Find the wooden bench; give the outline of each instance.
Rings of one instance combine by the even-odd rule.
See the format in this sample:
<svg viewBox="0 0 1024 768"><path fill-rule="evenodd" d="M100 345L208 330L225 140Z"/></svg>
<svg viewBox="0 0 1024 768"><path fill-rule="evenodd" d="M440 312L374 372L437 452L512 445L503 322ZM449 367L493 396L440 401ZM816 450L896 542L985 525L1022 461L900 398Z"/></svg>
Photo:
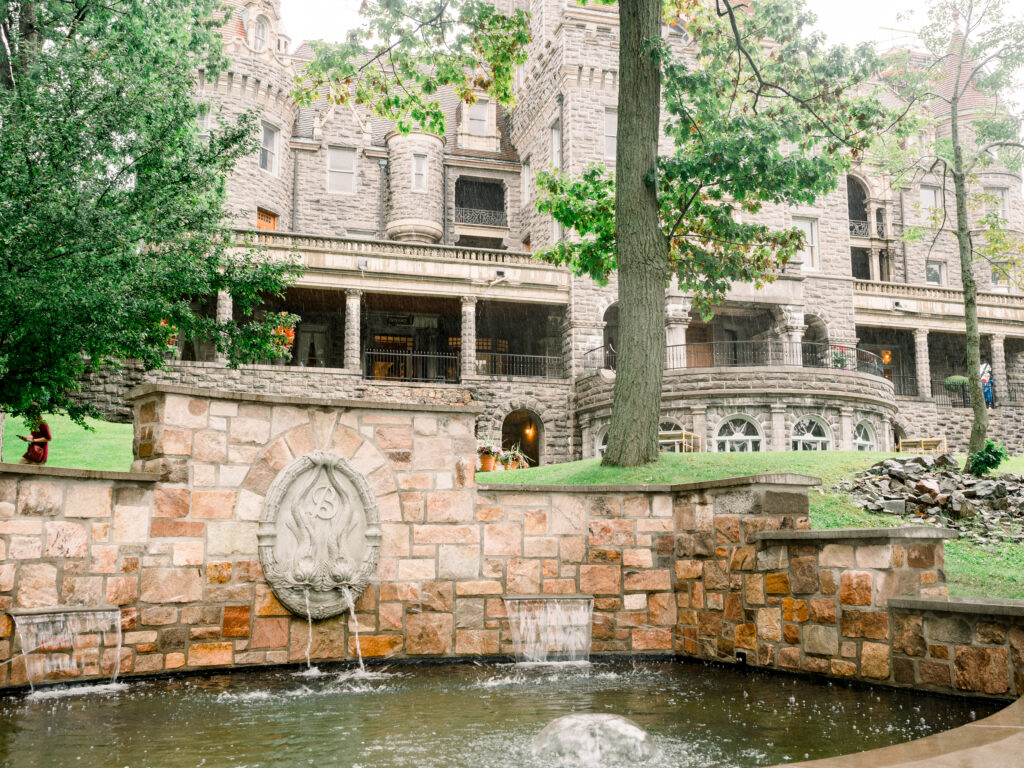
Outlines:
<svg viewBox="0 0 1024 768"><path fill-rule="evenodd" d="M946 437L940 438L926 438L904 439L900 440L896 451L905 453L938 454L947 452L947 448Z"/></svg>

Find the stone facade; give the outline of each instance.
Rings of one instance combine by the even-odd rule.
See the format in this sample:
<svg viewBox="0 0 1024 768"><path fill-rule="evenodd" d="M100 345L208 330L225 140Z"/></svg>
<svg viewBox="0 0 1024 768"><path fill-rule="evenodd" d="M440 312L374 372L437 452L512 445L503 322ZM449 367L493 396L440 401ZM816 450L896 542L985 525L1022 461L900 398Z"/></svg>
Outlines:
<svg viewBox="0 0 1024 768"><path fill-rule="evenodd" d="M357 627L363 657L505 657L515 650L503 599L504 595L592 595L592 648L595 653L655 653L746 664L889 684L943 688L939 667L949 670L948 691L1003 697L1019 696L1024 675L1021 642L1024 620L1009 604L950 605L944 584L942 539L951 534L931 528L809 531L807 488L817 480L794 475L771 475L670 486L476 486L475 409L469 405L397 404L369 400L241 394L148 383L133 391L136 460L131 473L103 473L13 465L0 466L0 652L0 686L24 685L27 668L51 670L48 679L156 672L252 665L355 659ZM293 596L282 606L264 575L268 526L295 471L306 460L345 466L369 509L366 536L380 539L375 571L350 612L307 624L303 603ZM72 647L21 648L15 629L19 614L119 610L123 642L90 634Z"/></svg>

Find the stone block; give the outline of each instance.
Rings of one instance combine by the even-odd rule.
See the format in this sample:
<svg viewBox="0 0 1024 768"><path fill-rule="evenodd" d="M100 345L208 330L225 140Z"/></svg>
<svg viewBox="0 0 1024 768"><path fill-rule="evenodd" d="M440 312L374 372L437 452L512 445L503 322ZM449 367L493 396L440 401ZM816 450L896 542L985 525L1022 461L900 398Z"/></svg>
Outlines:
<svg viewBox="0 0 1024 768"><path fill-rule="evenodd" d="M844 637L867 638L880 640L889 638L889 618L887 612L844 610L840 620L840 629Z"/></svg>
<svg viewBox="0 0 1024 768"><path fill-rule="evenodd" d="M221 632L223 637L231 637L238 638L249 637L250 633L250 628L251 608L247 605L238 605L236 606L225 606L223 613L222 626Z"/></svg>
<svg viewBox="0 0 1024 768"><path fill-rule="evenodd" d="M233 644L229 641L222 642L197 643L190 646L188 652L188 665L197 667L212 666L226 666L232 664Z"/></svg>
<svg viewBox="0 0 1024 768"><path fill-rule="evenodd" d="M787 597L782 599L783 617L785 621L802 623L808 620L809 616L809 608L807 600L796 599Z"/></svg>
<svg viewBox="0 0 1024 768"><path fill-rule="evenodd" d="M925 636L930 642L968 645L973 642L973 635L969 623L954 616L928 616L924 623Z"/></svg>
<svg viewBox="0 0 1024 768"><path fill-rule="evenodd" d="M438 547L438 578L445 579L471 579L478 578L480 574L480 551L478 545L451 545L445 544Z"/></svg>
<svg viewBox="0 0 1024 768"><path fill-rule="evenodd" d="M78 518L90 518L109 517L112 512L112 487L89 483L72 484L68 489L67 503L65 507L65 517Z"/></svg>
<svg viewBox="0 0 1024 768"><path fill-rule="evenodd" d="M1006 648L981 648L957 645L954 651L954 682L957 689L994 695L1006 693L1010 688L1010 679L1008 661L1008 653Z"/></svg>
<svg viewBox="0 0 1024 768"><path fill-rule="evenodd" d="M757 632L755 623L744 623L735 626L733 639L735 648L739 648L751 650L756 650Z"/></svg>
<svg viewBox="0 0 1024 768"><path fill-rule="evenodd" d="M541 560L531 559L512 558L508 560L506 571L506 589L509 594L536 594L540 592Z"/></svg>
<svg viewBox="0 0 1024 768"><path fill-rule="evenodd" d="M626 519L600 519L591 520L588 527L589 531L589 542L591 546L603 547L624 546L631 546L635 544L634 521Z"/></svg>
<svg viewBox="0 0 1024 768"><path fill-rule="evenodd" d="M257 553L256 534L258 523L246 521L212 521L207 524L207 556L220 557L235 555L245 555L255 557Z"/></svg>
<svg viewBox="0 0 1024 768"><path fill-rule="evenodd" d="M835 628L816 625L809 625L803 628L803 647L806 653L825 656L838 656L839 650L838 634Z"/></svg>
<svg viewBox="0 0 1024 768"><path fill-rule="evenodd" d="M882 569L891 567L893 558L892 545L862 545L857 547L856 554L856 565L860 568L869 568Z"/></svg>
<svg viewBox="0 0 1024 768"><path fill-rule="evenodd" d="M180 603L195 602L202 599L203 581L201 569L193 567L183 568L146 568L141 571L141 600L150 603Z"/></svg>
<svg viewBox="0 0 1024 768"><path fill-rule="evenodd" d="M819 562L822 567L852 567L854 564L854 549L851 545L827 544L821 550L819 557Z"/></svg>
<svg viewBox="0 0 1024 768"><path fill-rule="evenodd" d="M208 430L195 433L193 439L192 455L195 461L215 463L223 463L227 461L227 436L224 432Z"/></svg>
<svg viewBox="0 0 1024 768"><path fill-rule="evenodd" d="M581 593L597 595L616 595L621 593L621 568L616 565L581 565L579 568L580 588Z"/></svg>
<svg viewBox="0 0 1024 768"><path fill-rule="evenodd" d="M232 519L237 495L235 491L193 491L192 496L192 502L191 517L197 519Z"/></svg>
<svg viewBox="0 0 1024 768"><path fill-rule="evenodd" d="M918 670L922 684L948 689L952 687L951 666L947 663L923 660L918 663Z"/></svg>
<svg viewBox="0 0 1024 768"><path fill-rule="evenodd" d="M586 510L584 498L580 496L569 494L558 493L552 495L552 503L550 523L552 533L557 534L579 535L587 533L586 522Z"/></svg>
<svg viewBox="0 0 1024 768"><path fill-rule="evenodd" d="M454 628L452 615L443 613L425 613L421 614L409 614L406 618L406 652L410 655L446 655L452 653Z"/></svg>
<svg viewBox="0 0 1024 768"><path fill-rule="evenodd" d="M818 592L819 585L817 565L814 557L793 557L790 563L790 589L795 594L812 594Z"/></svg>
<svg viewBox="0 0 1024 768"><path fill-rule="evenodd" d="M473 520L475 511L472 493L468 491L439 491L431 491L426 494L426 516L427 522L445 523L469 522Z"/></svg>
<svg viewBox="0 0 1024 768"><path fill-rule="evenodd" d="M25 564L20 567L18 574L17 604L19 608L30 609L50 607L58 604L57 580L57 571L56 566L44 563Z"/></svg>
<svg viewBox="0 0 1024 768"><path fill-rule="evenodd" d="M61 604L66 605L75 605L95 607L102 604L104 595L102 576L76 576L64 575L61 587Z"/></svg>
<svg viewBox="0 0 1024 768"><path fill-rule="evenodd" d="M860 664L862 677L884 681L890 677L889 648L887 644L864 642L861 648Z"/></svg>
<svg viewBox="0 0 1024 768"><path fill-rule="evenodd" d="M920 615L906 614L893 614L893 652L912 656L924 656L926 651L923 626L923 619Z"/></svg>
<svg viewBox="0 0 1024 768"><path fill-rule="evenodd" d="M495 655L499 653L499 634L497 630L464 629L456 629L455 653L462 655Z"/></svg>
<svg viewBox="0 0 1024 768"><path fill-rule="evenodd" d="M781 613L780 608L768 607L758 609L756 619L758 634L761 639L778 642L782 640L781 625Z"/></svg>
<svg viewBox="0 0 1024 768"><path fill-rule="evenodd" d="M401 635L388 635L360 634L358 653L364 658L384 658L393 656L401 652L403 647L403 639ZM356 639L354 635L349 635L348 642L348 656L353 657L357 656Z"/></svg>
<svg viewBox="0 0 1024 768"><path fill-rule="evenodd" d="M270 436L270 424L268 420L264 419L241 417L235 417L230 420L230 442L235 444L262 445L266 443Z"/></svg>
<svg viewBox="0 0 1024 768"><path fill-rule="evenodd" d="M493 523L484 527L484 554L495 556L517 556L522 554L522 528L519 524L503 523Z"/></svg>
<svg viewBox="0 0 1024 768"><path fill-rule="evenodd" d="M631 644L633 652L659 650L672 651L672 630L668 628L633 628L630 633Z"/></svg>
<svg viewBox="0 0 1024 768"><path fill-rule="evenodd" d="M930 568L936 565L936 544L915 544L908 547L907 554L907 565L913 568Z"/></svg>
<svg viewBox="0 0 1024 768"><path fill-rule="evenodd" d="M50 521L45 524L46 543L44 551L45 557L62 558L84 558L88 552L88 537L85 525L77 523L58 521Z"/></svg>
<svg viewBox="0 0 1024 768"><path fill-rule="evenodd" d="M191 504L191 495L189 490L185 488L161 487L154 488L153 496L154 506L154 517L163 518L182 518L188 515Z"/></svg>
<svg viewBox="0 0 1024 768"><path fill-rule="evenodd" d="M149 510L141 507L127 507L119 506L114 509L112 533L114 542L123 543L139 543L146 542L148 538L150 519Z"/></svg>
<svg viewBox="0 0 1024 768"><path fill-rule="evenodd" d="M18 491L17 514L21 516L55 516L61 513L63 502L63 488L59 483L47 481L34 481L28 480L21 483ZM109 501L108 499L106 514L109 514Z"/></svg>
<svg viewBox="0 0 1024 768"><path fill-rule="evenodd" d="M809 601L809 617L811 621L827 624L835 624L837 615L836 601L832 598L811 598Z"/></svg>
<svg viewBox="0 0 1024 768"><path fill-rule="evenodd" d="M791 592L789 577L787 573L770 573L765 575L765 590L767 595L785 595Z"/></svg>
<svg viewBox="0 0 1024 768"><path fill-rule="evenodd" d="M871 572L857 571L843 571L840 577L840 605L870 605L872 601L872 589L873 581Z"/></svg>
<svg viewBox="0 0 1024 768"><path fill-rule="evenodd" d="M786 546L766 546L765 548L758 551L756 558L756 566L758 570L763 571L776 570L788 567L788 554Z"/></svg>
<svg viewBox="0 0 1024 768"><path fill-rule="evenodd" d="M641 591L665 591L671 589L671 573L667 570L646 570L634 572L626 572L624 584L624 590Z"/></svg>
<svg viewBox="0 0 1024 768"><path fill-rule="evenodd" d="M106 602L111 605L119 606L124 605L129 605L137 601L139 596L139 580L137 576L112 576L107 578L106 587Z"/></svg>

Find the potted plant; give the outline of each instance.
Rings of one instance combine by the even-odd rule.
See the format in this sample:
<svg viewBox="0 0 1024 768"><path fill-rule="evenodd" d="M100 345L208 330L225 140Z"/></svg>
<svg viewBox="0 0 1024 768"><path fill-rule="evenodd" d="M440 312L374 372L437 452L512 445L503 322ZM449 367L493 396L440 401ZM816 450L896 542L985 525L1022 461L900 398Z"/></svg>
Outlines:
<svg viewBox="0 0 1024 768"><path fill-rule="evenodd" d="M519 443L515 443L508 451L503 451L502 462L505 471L518 469L520 465L520 460L521 452Z"/></svg>
<svg viewBox="0 0 1024 768"><path fill-rule="evenodd" d="M294 325L287 325L283 323L274 329L273 336L273 341L274 347L280 354L275 358L274 363L278 365L284 365L290 355L291 350L295 340L295 329ZM288 312L281 312L280 315L284 318L288 317Z"/></svg>
<svg viewBox="0 0 1024 768"><path fill-rule="evenodd" d="M529 460L525 453L522 450L520 444L517 443L512 450L515 466L514 468L527 468L529 465Z"/></svg>
<svg viewBox="0 0 1024 768"><path fill-rule="evenodd" d="M501 448L495 444L490 438L486 438L479 441L477 450L480 461L480 471L486 472L493 471L495 467L495 462L500 460L503 455Z"/></svg>

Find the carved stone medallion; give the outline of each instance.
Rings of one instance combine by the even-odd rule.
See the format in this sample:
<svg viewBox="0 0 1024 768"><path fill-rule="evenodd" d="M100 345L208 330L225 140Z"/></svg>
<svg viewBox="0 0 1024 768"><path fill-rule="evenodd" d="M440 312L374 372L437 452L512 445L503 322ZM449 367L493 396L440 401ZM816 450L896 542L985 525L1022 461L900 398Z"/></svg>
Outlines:
<svg viewBox="0 0 1024 768"><path fill-rule="evenodd" d="M374 496L365 479L345 458L322 451L314 451L293 461L278 474L266 496L258 530L258 552L265 577L277 599L292 613L314 619L323 619L343 613L368 585L376 569L381 539L378 511Z"/></svg>

